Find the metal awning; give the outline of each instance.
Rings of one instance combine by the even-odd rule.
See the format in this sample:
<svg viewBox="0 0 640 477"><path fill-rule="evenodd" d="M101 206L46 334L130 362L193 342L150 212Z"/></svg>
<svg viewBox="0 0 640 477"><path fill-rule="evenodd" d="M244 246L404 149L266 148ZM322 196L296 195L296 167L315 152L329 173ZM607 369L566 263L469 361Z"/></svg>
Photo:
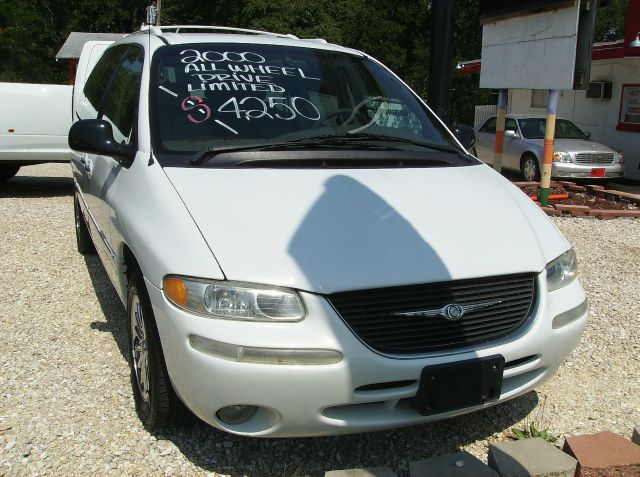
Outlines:
<svg viewBox="0 0 640 477"><path fill-rule="evenodd" d="M125 33L99 33L77 32L72 32L56 55L56 59L79 59L84 44L89 41L115 41L125 36Z"/></svg>

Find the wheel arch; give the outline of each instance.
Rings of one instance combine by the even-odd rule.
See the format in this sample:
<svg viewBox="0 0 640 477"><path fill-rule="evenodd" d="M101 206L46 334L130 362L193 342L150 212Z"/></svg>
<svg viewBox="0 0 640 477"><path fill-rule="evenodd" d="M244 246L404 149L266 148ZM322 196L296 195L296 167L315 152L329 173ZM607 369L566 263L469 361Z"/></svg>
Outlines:
<svg viewBox="0 0 640 477"><path fill-rule="evenodd" d="M123 302L126 304L129 286L134 272L139 272L142 276L142 271L134 253L126 243L121 243L121 255L122 259L119 265L120 288L119 292L123 298Z"/></svg>

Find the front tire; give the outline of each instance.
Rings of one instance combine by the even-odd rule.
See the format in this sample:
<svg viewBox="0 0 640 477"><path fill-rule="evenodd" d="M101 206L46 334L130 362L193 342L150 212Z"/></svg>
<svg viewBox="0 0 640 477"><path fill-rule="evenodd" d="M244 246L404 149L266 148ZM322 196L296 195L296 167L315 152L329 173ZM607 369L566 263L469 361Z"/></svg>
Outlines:
<svg viewBox="0 0 640 477"><path fill-rule="evenodd" d="M526 154L521 158L520 170L522 177L525 181L540 181L541 174L539 165L538 160L534 155L530 154Z"/></svg>
<svg viewBox="0 0 640 477"><path fill-rule="evenodd" d="M0 165L0 182L6 181L12 178L17 174L20 169L20 165Z"/></svg>
<svg viewBox="0 0 640 477"><path fill-rule="evenodd" d="M148 294L141 274L136 271L131 276L127 303L128 355L131 371L131 382L137 414L147 430L154 430L171 427L184 422L189 414L184 406L175 393L171 385L166 368L160 340Z"/></svg>

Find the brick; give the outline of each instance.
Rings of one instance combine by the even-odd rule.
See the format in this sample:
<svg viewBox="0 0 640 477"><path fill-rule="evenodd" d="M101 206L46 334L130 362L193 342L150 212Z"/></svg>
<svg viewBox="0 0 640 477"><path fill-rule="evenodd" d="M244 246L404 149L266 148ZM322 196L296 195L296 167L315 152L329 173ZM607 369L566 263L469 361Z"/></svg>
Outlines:
<svg viewBox="0 0 640 477"><path fill-rule="evenodd" d="M579 192L583 192L586 191L586 187L577 185L566 185L565 188L571 191Z"/></svg>
<svg viewBox="0 0 640 477"><path fill-rule="evenodd" d="M574 477L577 463L576 459L563 452L552 444L540 438L534 438L515 441L494 443L490 445L488 460L490 466L498 472L500 476L519 477Z"/></svg>
<svg viewBox="0 0 640 477"><path fill-rule="evenodd" d="M640 475L640 447L622 436L611 432L601 432L594 434L569 437L565 440L563 450L577 459L578 463L576 477L598 477L602 476L631 477Z"/></svg>
<svg viewBox="0 0 640 477"><path fill-rule="evenodd" d="M569 205L555 204L555 208L563 213L567 212L568 213L575 216L583 216L588 215L589 211L591 210L590 207L585 206Z"/></svg>
<svg viewBox="0 0 640 477"><path fill-rule="evenodd" d="M559 184L566 187L567 186L575 186L576 184L575 182L567 181L559 181Z"/></svg>
<svg viewBox="0 0 640 477"><path fill-rule="evenodd" d="M636 218L640 218L640 210L627 210L605 209L592 209L589 211L589 215L604 219L607 218L629 217Z"/></svg>
<svg viewBox="0 0 640 477"><path fill-rule="evenodd" d="M518 187L538 187L540 186L540 182L534 181L520 181L516 182L513 182L514 185Z"/></svg>
<svg viewBox="0 0 640 477"><path fill-rule="evenodd" d="M555 188L562 187L559 182L551 180L550 183L550 188Z"/></svg>
<svg viewBox="0 0 640 477"><path fill-rule="evenodd" d="M640 426L635 426L633 432L631 440L636 444L640 446Z"/></svg>
<svg viewBox="0 0 640 477"><path fill-rule="evenodd" d="M556 208L550 207L541 207L544 212L548 215L553 216L561 216L562 214L563 213L559 210L554 209Z"/></svg>
<svg viewBox="0 0 640 477"><path fill-rule="evenodd" d="M397 477L395 473L388 467L377 467L373 468L360 468L356 469L336 470L328 471L325 473L325 477Z"/></svg>
<svg viewBox="0 0 640 477"><path fill-rule="evenodd" d="M409 476L412 477L499 477L495 471L470 454L464 451L462 452L418 460L410 463Z"/></svg>
<svg viewBox="0 0 640 477"><path fill-rule="evenodd" d="M593 185L588 185L586 186L588 190L594 190L601 191L605 190L604 186L599 185L595 185L591 184Z"/></svg>

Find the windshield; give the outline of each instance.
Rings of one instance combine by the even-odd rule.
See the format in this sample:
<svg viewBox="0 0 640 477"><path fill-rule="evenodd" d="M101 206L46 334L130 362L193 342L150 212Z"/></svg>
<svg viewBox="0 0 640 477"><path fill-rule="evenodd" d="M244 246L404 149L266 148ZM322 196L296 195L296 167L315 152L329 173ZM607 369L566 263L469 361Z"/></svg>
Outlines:
<svg viewBox="0 0 640 477"><path fill-rule="evenodd" d="M284 143L322 137L363 138L367 136L380 136L405 139L392 144L394 149L419 151L422 144L461 151L448 132L409 90L377 63L360 56L318 49L272 45L208 43L165 46L159 49L154 56L150 97L153 150L162 162L163 155L186 165L195 154L208 148L241 148L255 145ZM355 147L350 140L349 147Z"/></svg>
<svg viewBox="0 0 640 477"><path fill-rule="evenodd" d="M545 135L546 119L540 118L526 118L524 119L519 119L520 128L524 137L530 139L544 139ZM589 139L575 124L567 120L559 119L556 121L555 136L556 139Z"/></svg>

